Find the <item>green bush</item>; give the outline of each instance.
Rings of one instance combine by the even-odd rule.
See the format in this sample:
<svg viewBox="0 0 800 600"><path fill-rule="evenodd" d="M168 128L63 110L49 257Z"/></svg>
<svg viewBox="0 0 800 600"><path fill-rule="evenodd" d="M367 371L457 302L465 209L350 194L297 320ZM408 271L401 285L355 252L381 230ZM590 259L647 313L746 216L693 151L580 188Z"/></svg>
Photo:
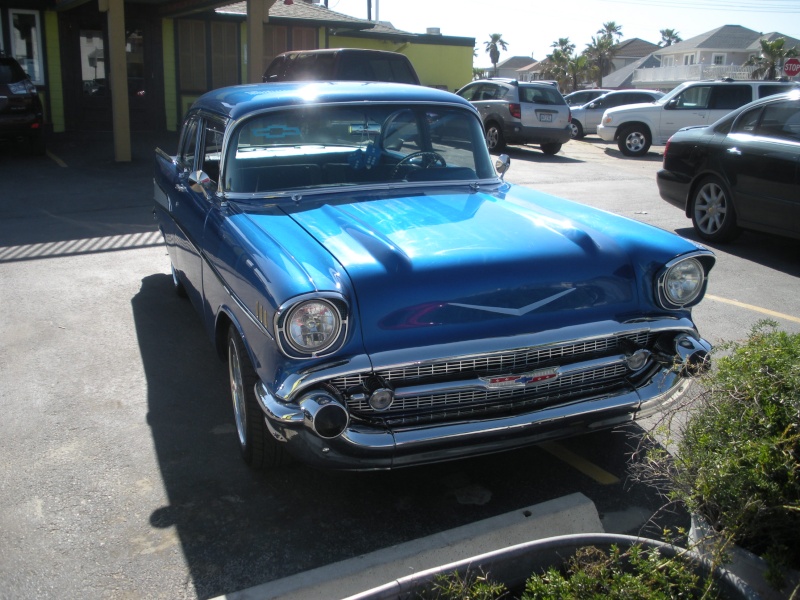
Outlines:
<svg viewBox="0 0 800 600"><path fill-rule="evenodd" d="M705 390L686 423L671 472L674 486L671 496L684 502L689 509L703 516L713 528L741 546L761 555L783 556L789 566L800 567L800 335L779 331L773 322L760 322L745 341L722 346L720 350L727 354L718 359L716 368L701 380Z"/></svg>

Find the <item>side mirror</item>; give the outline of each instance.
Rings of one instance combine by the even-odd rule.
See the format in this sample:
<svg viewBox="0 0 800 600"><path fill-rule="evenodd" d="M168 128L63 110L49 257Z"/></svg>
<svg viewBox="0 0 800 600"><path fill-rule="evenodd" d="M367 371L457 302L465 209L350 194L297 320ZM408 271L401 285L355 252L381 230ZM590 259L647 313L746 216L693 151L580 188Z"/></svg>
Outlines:
<svg viewBox="0 0 800 600"><path fill-rule="evenodd" d="M602 107L602 103L595 102L591 102L588 106L589 109L595 109L600 108Z"/></svg>
<svg viewBox="0 0 800 600"><path fill-rule="evenodd" d="M215 184L211 179L208 174L201 170L189 174L188 178L189 188L196 193L203 195L206 200L210 199L215 188Z"/></svg>
<svg viewBox="0 0 800 600"><path fill-rule="evenodd" d="M510 167L510 157L506 154L501 154L498 158L495 163L495 167L497 172L501 179L503 179L505 174Z"/></svg>
<svg viewBox="0 0 800 600"><path fill-rule="evenodd" d="M670 109L668 110L676 109L678 104L678 99L672 99L665 105L665 109Z"/></svg>

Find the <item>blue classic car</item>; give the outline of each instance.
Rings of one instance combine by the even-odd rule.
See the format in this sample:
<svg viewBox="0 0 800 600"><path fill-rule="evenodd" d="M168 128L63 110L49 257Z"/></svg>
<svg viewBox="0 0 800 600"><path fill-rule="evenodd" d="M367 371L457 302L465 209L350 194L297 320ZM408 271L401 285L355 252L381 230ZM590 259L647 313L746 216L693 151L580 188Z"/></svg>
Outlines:
<svg viewBox="0 0 800 600"><path fill-rule="evenodd" d="M254 467L277 466L292 456L316 466L344 469L387 469L489 453L620 424L659 409L685 392L695 365L703 365L710 348L693 325L690 308L702 299L715 258L708 250L673 234L503 181L508 156L492 164L476 109L455 94L419 86L356 82L302 82L235 86L208 92L191 107L182 128L177 156L156 150L155 215L170 254L174 286L197 308L210 337L229 366L232 406L242 456Z"/></svg>

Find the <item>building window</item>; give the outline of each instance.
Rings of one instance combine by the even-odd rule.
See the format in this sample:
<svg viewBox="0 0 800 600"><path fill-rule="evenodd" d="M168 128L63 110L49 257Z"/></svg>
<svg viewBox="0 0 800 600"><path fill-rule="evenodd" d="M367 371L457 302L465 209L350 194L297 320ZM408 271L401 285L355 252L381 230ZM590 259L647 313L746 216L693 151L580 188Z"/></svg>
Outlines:
<svg viewBox="0 0 800 600"><path fill-rule="evenodd" d="M686 66L695 64L695 55L693 54L687 54L689 55L684 55L683 60L683 64Z"/></svg>
<svg viewBox="0 0 800 600"><path fill-rule="evenodd" d="M11 25L11 54L21 65L33 82L40 85L44 85L44 75L42 58L41 31L38 12L34 11L18 9L9 9Z"/></svg>
<svg viewBox="0 0 800 600"><path fill-rule="evenodd" d="M669 56L663 56L662 59L662 66L665 67L670 67L674 66L675 62L675 57L671 55Z"/></svg>
<svg viewBox="0 0 800 600"><path fill-rule="evenodd" d="M720 66L725 65L726 59L726 55L724 54L713 54L712 57L712 64L716 66Z"/></svg>

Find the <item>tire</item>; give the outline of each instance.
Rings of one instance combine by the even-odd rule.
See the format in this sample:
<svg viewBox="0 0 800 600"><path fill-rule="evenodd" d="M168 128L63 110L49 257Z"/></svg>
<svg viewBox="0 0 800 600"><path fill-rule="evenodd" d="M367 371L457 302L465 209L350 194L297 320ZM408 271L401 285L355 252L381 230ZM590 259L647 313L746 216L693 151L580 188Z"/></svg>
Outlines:
<svg viewBox="0 0 800 600"><path fill-rule="evenodd" d="M176 295L182 298L188 297L185 287L178 277L174 265L171 264L171 273L173 285L173 289Z"/></svg>
<svg viewBox="0 0 800 600"><path fill-rule="evenodd" d="M562 147L562 143L548 143L546 144L541 144L540 147L543 153L550 155L555 155L560 151Z"/></svg>
<svg viewBox="0 0 800 600"><path fill-rule="evenodd" d="M231 325L228 334L227 344L228 352L228 367L234 418L241 455L245 462L254 469L261 470L280 466L288 462L288 457L283 447L273 438L266 425L264 416L255 396L255 386L258 381L258 376L253 368L241 338L237 330Z"/></svg>
<svg viewBox="0 0 800 600"><path fill-rule="evenodd" d="M717 177L709 176L699 182L692 197L691 210L692 223L699 236L705 240L715 242L725 242L730 241L737 237L741 231L736 222L737 218L731 195L724 183Z"/></svg>
<svg viewBox="0 0 800 600"><path fill-rule="evenodd" d="M488 149L491 152L500 152L505 149L506 143L500 126L495 123L489 123L486 127L485 135Z"/></svg>
<svg viewBox="0 0 800 600"><path fill-rule="evenodd" d="M573 119L570 124L571 139L582 139L585 135L581 124L579 121Z"/></svg>
<svg viewBox="0 0 800 600"><path fill-rule="evenodd" d="M640 157L646 155L652 143L652 139L650 131L645 126L630 125L621 127L618 139L618 148L624 155L632 157Z"/></svg>

